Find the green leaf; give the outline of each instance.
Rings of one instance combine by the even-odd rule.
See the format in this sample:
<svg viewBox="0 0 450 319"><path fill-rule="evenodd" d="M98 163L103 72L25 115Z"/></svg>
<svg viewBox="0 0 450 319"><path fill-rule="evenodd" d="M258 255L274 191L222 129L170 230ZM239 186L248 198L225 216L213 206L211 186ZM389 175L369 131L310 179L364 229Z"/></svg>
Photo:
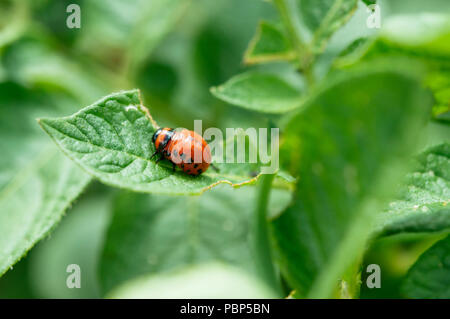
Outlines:
<svg viewBox="0 0 450 319"><path fill-rule="evenodd" d="M297 0L300 12L300 19L312 34L311 49L316 53L322 52L325 48L327 42L334 32L335 32L347 22L353 14L357 8L358 0Z"/></svg>
<svg viewBox="0 0 450 319"><path fill-rule="evenodd" d="M228 103L264 113L284 113L298 107L301 103L301 91L277 75L273 74L254 72L248 72L235 76L229 80L223 85L211 88L211 93L218 98Z"/></svg>
<svg viewBox="0 0 450 319"><path fill-rule="evenodd" d="M70 161L57 152L56 147L49 142L36 123L34 117L38 115L58 113L57 108L50 107L54 101L50 100L48 96L23 89L10 83L2 83L0 87L0 146L2 153L0 161L0 276L4 273L22 257L59 222L65 210L84 188L90 180L89 176L81 171ZM63 100L58 100L61 105Z"/></svg>
<svg viewBox="0 0 450 319"><path fill-rule="evenodd" d="M43 118L38 121L42 127L62 150L68 156L85 170L106 184L141 192L168 194L198 194L221 183L226 183L236 187L254 182L258 177L250 176L259 169L257 164L237 163L217 164L219 173L211 169L198 176L190 176L180 171L172 172L172 165L164 162L156 163L156 158L150 159L155 150L152 141L152 137L157 128L148 111L141 103L138 89L112 94L70 116L61 118Z"/></svg>
<svg viewBox="0 0 450 319"><path fill-rule="evenodd" d="M250 220L256 198L254 188L244 188L237 190L222 186L205 193L199 197L174 197L123 193L118 197L114 206L114 215L106 237L103 255L101 259L100 271L103 287L106 292L125 281L146 274L159 274L164 272L207 261L219 261L252 271L254 267L248 235L250 227ZM271 195L270 215L278 215L276 211L290 201L285 195L286 191L281 192L278 190Z"/></svg>
<svg viewBox="0 0 450 319"><path fill-rule="evenodd" d="M415 170L407 175L406 184L402 190L400 199L390 203L389 210L384 212L379 216L377 226L375 232L380 235L389 235L406 232L419 232L440 231L450 227L450 144L446 143L435 147L428 150L419 156Z"/></svg>
<svg viewBox="0 0 450 319"><path fill-rule="evenodd" d="M331 297L338 287L338 282L348 275L347 271L357 263L362 256L374 216L392 196L393 188L401 174L404 164L401 160L410 152L420 125L427 116L427 107L431 102L427 93L416 78L397 66L378 64L332 78L307 101L302 111L292 118L285 130L285 141L282 147L282 162L298 179L295 199L289 208L272 223L277 256L282 271L299 295L322 298ZM348 285L347 281L340 285Z"/></svg>
<svg viewBox="0 0 450 319"><path fill-rule="evenodd" d="M403 294L408 298L426 299L430 298L435 299L442 298L446 299L450 298L450 235L444 239L438 242L425 252L419 258L409 271L404 281L402 288Z"/></svg>
<svg viewBox="0 0 450 319"><path fill-rule="evenodd" d="M210 263L192 267L190 267L174 272L158 276L148 276L136 279L126 283L112 292L108 297L121 299L184 298L200 299L249 298L261 299L264 298L276 298L275 294L249 274L229 266L216 263Z"/></svg>
<svg viewBox="0 0 450 319"><path fill-rule="evenodd" d="M271 23L262 20L259 24L255 35L251 41L244 56L244 62L247 64L251 64L264 63L276 61L289 61L296 58L296 54L292 47L290 40L286 37L281 28Z"/></svg>

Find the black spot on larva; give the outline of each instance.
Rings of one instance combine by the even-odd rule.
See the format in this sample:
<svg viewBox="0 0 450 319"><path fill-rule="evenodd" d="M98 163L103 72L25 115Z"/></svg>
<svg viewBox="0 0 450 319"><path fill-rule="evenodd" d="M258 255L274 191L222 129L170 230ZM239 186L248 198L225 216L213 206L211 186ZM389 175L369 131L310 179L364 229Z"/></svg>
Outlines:
<svg viewBox="0 0 450 319"><path fill-rule="evenodd" d="M197 168L198 166L198 164L194 164L194 168Z"/></svg>
<svg viewBox="0 0 450 319"><path fill-rule="evenodd" d="M181 164L181 166L184 170L185 165L183 164Z"/></svg>
<svg viewBox="0 0 450 319"><path fill-rule="evenodd" d="M202 173L202 169L198 169L197 172L198 174Z"/></svg>

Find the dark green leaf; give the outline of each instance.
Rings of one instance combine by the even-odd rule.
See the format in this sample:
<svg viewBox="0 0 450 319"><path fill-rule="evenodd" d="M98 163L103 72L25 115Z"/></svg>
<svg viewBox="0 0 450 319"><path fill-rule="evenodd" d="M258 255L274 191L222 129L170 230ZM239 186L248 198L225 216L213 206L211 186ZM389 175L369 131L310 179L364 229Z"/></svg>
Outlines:
<svg viewBox="0 0 450 319"><path fill-rule="evenodd" d="M368 6L374 4L376 4L377 0L361 0Z"/></svg>

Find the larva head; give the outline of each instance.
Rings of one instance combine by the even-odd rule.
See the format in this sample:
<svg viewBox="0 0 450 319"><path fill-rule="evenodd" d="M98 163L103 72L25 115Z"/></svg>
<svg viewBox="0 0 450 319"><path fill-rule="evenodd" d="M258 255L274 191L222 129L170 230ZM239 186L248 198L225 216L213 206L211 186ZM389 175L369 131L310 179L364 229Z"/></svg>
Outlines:
<svg viewBox="0 0 450 319"><path fill-rule="evenodd" d="M153 143L154 143L156 150L161 150L165 148L172 137L175 131L171 128L159 128L154 134L152 138Z"/></svg>

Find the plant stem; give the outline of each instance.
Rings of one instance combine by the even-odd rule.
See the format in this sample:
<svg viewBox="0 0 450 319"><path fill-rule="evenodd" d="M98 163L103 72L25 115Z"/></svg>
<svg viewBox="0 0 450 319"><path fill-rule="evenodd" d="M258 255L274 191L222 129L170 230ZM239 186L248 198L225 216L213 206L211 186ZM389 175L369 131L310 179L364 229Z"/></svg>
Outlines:
<svg viewBox="0 0 450 319"><path fill-rule="evenodd" d="M255 258L256 270L260 278L264 280L268 286L273 288L278 293L281 295L281 286L273 264L271 252L271 246L269 238L267 211L272 183L275 176L274 174L265 174L260 177L257 194L257 204L254 213L252 227L253 225L252 233L252 244Z"/></svg>
<svg viewBox="0 0 450 319"><path fill-rule="evenodd" d="M308 46L303 41L300 29L297 13L295 9L290 5L290 0L274 0L284 25L287 31L291 41L297 53L299 60L300 65L299 69L304 75L307 82L310 87L313 86L315 81L313 72L312 67L314 57Z"/></svg>

